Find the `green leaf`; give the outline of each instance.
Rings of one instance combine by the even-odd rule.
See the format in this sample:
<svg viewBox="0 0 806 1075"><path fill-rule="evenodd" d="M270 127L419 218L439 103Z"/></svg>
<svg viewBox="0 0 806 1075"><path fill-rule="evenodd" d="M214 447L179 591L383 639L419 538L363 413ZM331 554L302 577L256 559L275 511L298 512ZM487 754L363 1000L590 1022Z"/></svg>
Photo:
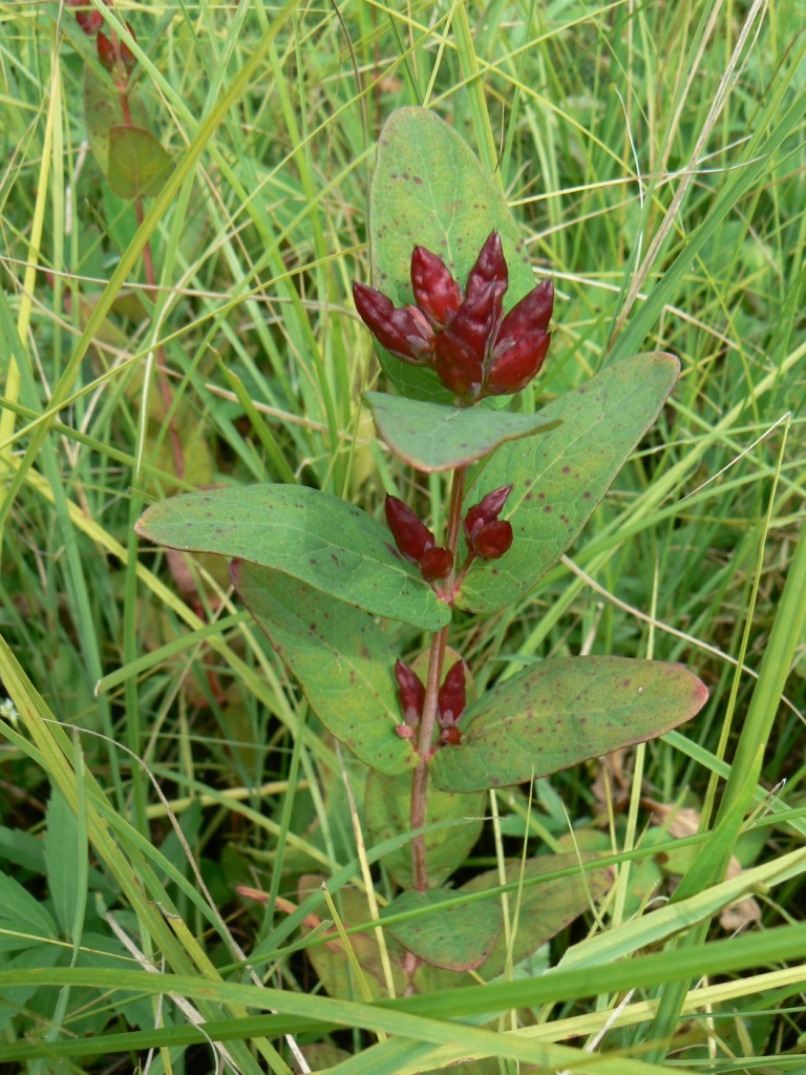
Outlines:
<svg viewBox="0 0 806 1075"><path fill-rule="evenodd" d="M387 774L398 774L417 763L411 743L398 738L394 729L401 721L393 675L393 661L385 636L370 616L338 601L324 597L320 592L290 577L237 559L230 568L235 587L279 654L300 683L310 705L326 728L367 764Z"/></svg>
<svg viewBox="0 0 806 1075"><path fill-rule="evenodd" d="M531 415L517 414L480 407L467 408L451 407L368 391L363 398L370 408L380 437L394 453L410 465L424 472L436 472L471 463L487 455L503 443L552 429L559 424L559 419L547 420L542 413Z"/></svg>
<svg viewBox="0 0 806 1075"><path fill-rule="evenodd" d="M563 424L539 437L504 445L481 471L480 484L485 492L512 483L513 488L500 517L511 522L514 534L513 547L499 560L474 560L457 598L458 607L478 613L489 613L510 605L530 590L572 544L646 430L651 426L675 383L680 369L677 358L660 352L631 357L608 368L580 388L559 398L540 411L544 419L561 420ZM466 508L481 498L475 486L469 490Z"/></svg>
<svg viewBox="0 0 806 1075"><path fill-rule="evenodd" d="M450 610L397 554L388 530L354 505L305 486L263 485L190 494L166 500L149 508L135 526L137 533L153 542L186 551L209 552L243 559L285 573L341 601L358 606L368 612L399 620L428 631L436 631L450 620Z"/></svg>
<svg viewBox="0 0 806 1075"><path fill-rule="evenodd" d="M699 679L680 665L613 657L577 657L545 660L497 685L469 709L462 721L463 740L460 746L440 748L431 764L433 783L444 790L464 792L519 783L564 769L577 763L661 735L696 715L707 699L708 691Z"/></svg>
<svg viewBox="0 0 806 1075"><path fill-rule="evenodd" d="M45 842L45 857L49 890L63 937L74 939L77 911L81 898L82 872L77 865L80 856L86 861L87 849L86 842L80 832L77 818L63 794L54 786L48 806Z"/></svg>
<svg viewBox="0 0 806 1075"><path fill-rule="evenodd" d="M455 901L457 893L451 891L433 889L424 892L413 890L402 893L385 910L382 917L415 911L423 911L412 919L387 925L386 930L407 949L419 958L432 965L454 971L473 970L485 961L503 927L500 900L483 900L466 905L440 906L447 900Z"/></svg>
<svg viewBox="0 0 806 1075"><path fill-rule="evenodd" d="M56 938L59 934L56 925L46 908L18 882L6 873L0 871L0 953L39 946L43 940Z"/></svg>
<svg viewBox="0 0 806 1075"><path fill-rule="evenodd" d="M428 790L428 824L452 821L464 823L440 828L425 835L425 843L428 881L431 886L438 887L461 865L476 842L484 824L485 794L463 795L441 791L433 787ZM393 777L371 772L367 777L364 808L370 844L379 843L410 830L411 774ZM411 845L406 845L384 856L382 862L400 888L409 888L412 884Z"/></svg>
<svg viewBox="0 0 806 1075"><path fill-rule="evenodd" d="M495 227L500 232L509 269L509 288L505 302L507 310L535 286L531 268L521 237L504 198L459 134L431 111L407 106L394 112L384 126L379 139L377 161L370 188L370 235L373 284L398 305L411 304L410 261L414 245L420 245L443 258L462 287L486 238ZM449 402L453 397L439 383L434 372L407 365L378 347L383 368L402 394L413 398Z"/></svg>
<svg viewBox="0 0 806 1075"><path fill-rule="evenodd" d="M108 132L108 181L113 192L122 198L156 197L174 169L174 165L169 155L163 148L157 138L146 129L130 126L112 126Z"/></svg>
<svg viewBox="0 0 806 1075"><path fill-rule="evenodd" d="M609 868L598 870L559 878L523 888L518 902L518 891L510 891L508 898L510 916L518 906L517 931L511 942L511 961L514 966L532 954L586 910L606 892L614 876ZM560 855L542 856L522 864L520 860L514 860L506 865L504 883L528 882L547 874L573 867L581 861L591 861L596 855L570 853ZM478 972L487 980L500 976L505 967L507 948L506 936L502 933ZM461 888L463 893L475 893L500 887L502 881L498 868L478 875Z"/></svg>

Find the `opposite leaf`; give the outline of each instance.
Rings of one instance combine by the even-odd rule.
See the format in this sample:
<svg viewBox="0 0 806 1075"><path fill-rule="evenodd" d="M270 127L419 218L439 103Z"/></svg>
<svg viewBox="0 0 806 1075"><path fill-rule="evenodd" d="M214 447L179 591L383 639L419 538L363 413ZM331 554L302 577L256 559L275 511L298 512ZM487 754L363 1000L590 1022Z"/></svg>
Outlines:
<svg viewBox="0 0 806 1075"><path fill-rule="evenodd" d="M397 941L420 959L434 966L453 971L471 970L483 963L491 950L503 927L500 902L496 899L484 900L463 905L456 903L457 892L432 889L424 892L414 890L403 892L385 910L381 918L411 911L422 911L416 917L388 925L387 930ZM446 901L454 901L449 907L440 907Z"/></svg>
<svg viewBox="0 0 806 1075"><path fill-rule="evenodd" d="M413 302L409 263L416 244L441 257L462 287L482 245L495 227L500 233L509 270L509 287L504 301L507 311L534 286L530 263L517 228L503 196L460 135L433 112L421 108L405 107L394 112L383 127L378 146L377 162L370 189L370 229L373 284L399 306ZM434 372L406 365L381 351L383 369L403 395L419 399L450 402L452 395L440 385Z"/></svg>
<svg viewBox="0 0 806 1075"><path fill-rule="evenodd" d="M120 197L129 198L152 197L157 195L175 167L173 162L156 137L146 129L130 126L114 126L109 129L108 179L111 189Z"/></svg>
<svg viewBox="0 0 806 1075"><path fill-rule="evenodd" d="M559 424L559 419L546 419L543 414L528 415L491 410L485 407L454 407L419 401L368 391L363 398L371 409L380 437L396 455L415 468L427 472L443 471L474 462L491 452L503 443L550 430Z"/></svg>
<svg viewBox="0 0 806 1075"><path fill-rule="evenodd" d="M699 679L680 665L612 657L578 657L546 660L502 682L468 710L463 720L463 739L460 746L440 749L430 765L434 784L444 790L465 792L520 783L661 735L693 717L707 701L708 691Z"/></svg>
<svg viewBox="0 0 806 1075"><path fill-rule="evenodd" d="M506 884L524 882L523 890L509 892L510 914L518 907L517 934L509 939L511 964L516 965L528 957L590 907L606 892L613 880L613 870L604 868L586 873L580 868L576 873L537 884L529 884L541 876L580 865L580 861L591 861L596 855L571 853L544 856L524 862L515 860L507 864L504 879ZM479 971L487 981L503 973L506 965L508 942L502 932ZM498 868L478 875L462 887L461 892L472 893L498 888L503 883Z"/></svg>
<svg viewBox="0 0 806 1075"><path fill-rule="evenodd" d="M354 505L309 487L286 485L262 485L190 494L166 500L149 508L134 527L139 535L154 542L184 551L217 553L232 558L236 557L285 573L333 597L375 614L399 620L429 631L437 630L451 619L449 609L419 577L414 574L395 551L389 530Z"/></svg>
<svg viewBox="0 0 806 1075"><path fill-rule="evenodd" d="M332 600L301 582L255 564L236 560L231 566L231 576L238 593L269 638L276 651L301 684L304 694L324 726L368 765L386 774L398 774L413 766L416 760L411 744L396 737L394 729L401 719L391 672L392 661L387 640L371 617L341 602Z"/></svg>
<svg viewBox="0 0 806 1075"><path fill-rule="evenodd" d="M477 559L472 565L456 602L460 608L478 613L489 613L510 605L530 590L570 547L646 430L651 426L676 381L680 367L677 358L660 352L632 357L607 368L582 387L559 398L541 410L543 419L560 419L562 424L537 438L504 444L480 473L479 484L485 491L510 484L514 486L500 517L511 523L515 537L511 548L500 562ZM479 498L475 487L468 489L466 508Z"/></svg>

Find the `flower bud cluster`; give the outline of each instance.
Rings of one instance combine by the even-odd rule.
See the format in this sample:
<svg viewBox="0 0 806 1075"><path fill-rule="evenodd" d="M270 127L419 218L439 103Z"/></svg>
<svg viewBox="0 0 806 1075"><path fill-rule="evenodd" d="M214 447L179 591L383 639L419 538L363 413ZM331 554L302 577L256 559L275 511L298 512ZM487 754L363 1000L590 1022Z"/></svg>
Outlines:
<svg viewBox="0 0 806 1075"><path fill-rule="evenodd" d="M353 293L358 313L384 348L406 363L433 369L443 385L465 404L488 396L514 393L524 388L541 369L551 339L547 329L552 316L554 290L551 281L543 281L503 316L503 298L508 286L508 270L499 234L494 230L485 242L468 277L464 293L441 258L420 246L415 246L411 260L410 274L415 304L397 308L382 292L361 283L353 283Z"/></svg>
<svg viewBox="0 0 806 1075"><path fill-rule="evenodd" d="M409 561L418 565L422 576L428 582L438 581L449 577L453 567L453 556L449 549L436 545L433 533L422 523L414 512L401 499L388 494L385 501L385 512L388 524L398 549Z"/></svg>
<svg viewBox="0 0 806 1075"><path fill-rule="evenodd" d="M81 9L75 11L76 22L84 33L89 37L95 36L98 56L101 63L111 73L120 63L128 76L136 65L136 58L127 45L121 41L114 42L101 29L104 23L103 15L96 9L89 9L86 0L68 0L68 6ZM129 32L134 38L134 32L131 25L126 23Z"/></svg>
<svg viewBox="0 0 806 1075"><path fill-rule="evenodd" d="M452 666L439 689L437 697L438 720L440 729L440 741L443 745L461 745L461 733L457 725L466 707L465 665L461 659ZM398 697L405 721L395 729L401 738L410 740L415 737L422 715L425 699L425 687L416 672L402 660L397 659L394 671L398 686Z"/></svg>
<svg viewBox="0 0 806 1075"><path fill-rule="evenodd" d="M513 537L512 527L509 522L498 517L512 489L512 484L492 490L478 503L469 509L463 521L463 525L469 556L487 559L497 559L504 555L512 545Z"/></svg>

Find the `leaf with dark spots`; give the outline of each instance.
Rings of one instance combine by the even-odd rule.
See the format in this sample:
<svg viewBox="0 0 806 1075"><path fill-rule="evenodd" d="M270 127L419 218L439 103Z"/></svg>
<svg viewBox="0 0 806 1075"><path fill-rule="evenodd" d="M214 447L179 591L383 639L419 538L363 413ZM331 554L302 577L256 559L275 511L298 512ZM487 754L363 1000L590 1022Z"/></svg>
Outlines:
<svg viewBox="0 0 806 1075"><path fill-rule="evenodd" d="M184 551L209 552L243 559L289 575L327 594L371 613L396 619L433 632L448 622L451 612L420 577L389 551L389 530L353 504L311 488L285 485L259 485L174 497L150 507L136 524L137 534L154 542ZM207 519L207 505L214 504L215 527Z"/></svg>
<svg viewBox="0 0 806 1075"><path fill-rule="evenodd" d="M498 186L485 171L460 135L433 111L405 106L392 113L383 128L370 190L370 244L372 259L372 279L397 306L405 306L414 300L409 272L412 250L417 244L442 258L463 287L479 251L494 227L500 233L509 269L508 307L522 298L535 285L529 263L517 255L523 239ZM416 399L450 402L452 397L430 369L406 365L379 348L381 362L387 375L403 395Z"/></svg>
<svg viewBox="0 0 806 1075"><path fill-rule="evenodd" d="M394 730L400 719L392 672L393 661L384 633L367 614L327 597L306 584L281 573L240 560L231 564L231 576L237 591L301 686L310 705L325 727L368 765L386 774L398 774L414 766L416 758L410 744L396 737Z"/></svg>
<svg viewBox="0 0 806 1075"><path fill-rule="evenodd" d="M663 734L696 715L708 698L707 689L697 677L680 665L612 657L582 657L545 660L496 685L466 711L462 721L463 740L460 748L438 751L431 764L432 779L436 787L449 791L466 792L524 782ZM554 728L549 736L543 731L546 721Z"/></svg>
<svg viewBox="0 0 806 1075"><path fill-rule="evenodd" d="M596 392L580 389L566 394L540 410L544 418L562 418L562 424L538 437L503 444L482 470L485 488L515 484L501 517L511 523L518 537L507 554L505 574L493 578L488 562L478 559L471 565L456 602L460 608L479 613L490 613L515 604L568 550L659 411L676 381L680 366L675 357L661 352L635 356L604 369L595 379ZM536 501L549 500L544 509L527 497L532 490L538 490ZM478 497L471 485L466 493L466 505L471 505ZM580 496L574 484L583 481L589 496ZM569 482L566 467L575 473L574 483ZM617 426L614 415L624 415Z"/></svg>

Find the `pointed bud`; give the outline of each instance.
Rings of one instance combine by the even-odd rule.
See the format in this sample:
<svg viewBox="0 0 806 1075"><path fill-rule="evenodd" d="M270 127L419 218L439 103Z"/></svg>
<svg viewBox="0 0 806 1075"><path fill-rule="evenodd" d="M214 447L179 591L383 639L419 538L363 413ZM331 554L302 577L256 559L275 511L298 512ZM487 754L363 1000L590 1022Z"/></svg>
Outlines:
<svg viewBox="0 0 806 1075"><path fill-rule="evenodd" d="M514 343L494 357L486 376L484 390L484 395L506 395L520 391L530 383L541 369L550 343L550 334L537 330L529 336Z"/></svg>
<svg viewBox="0 0 806 1075"><path fill-rule="evenodd" d="M468 277L466 288L466 297L471 297L478 291L492 286L493 326L500 320L503 296L508 286L508 271L500 236L497 231L493 231L486 241Z"/></svg>
<svg viewBox="0 0 806 1075"><path fill-rule="evenodd" d="M478 556L484 559L498 559L508 551L513 541L513 532L511 524L505 520L497 520L480 528L473 538L472 551Z"/></svg>
<svg viewBox="0 0 806 1075"><path fill-rule="evenodd" d="M428 361L433 347L433 331L424 314L413 306L395 308L393 303L379 291L356 281L353 285L353 295L357 310L367 326L382 346L398 357L413 364L423 364Z"/></svg>
<svg viewBox="0 0 806 1075"><path fill-rule="evenodd" d="M482 527L498 519L500 513L513 487L512 484L496 489L485 495L480 502L470 508L464 519L464 529L469 544L475 534Z"/></svg>
<svg viewBox="0 0 806 1075"><path fill-rule="evenodd" d="M442 580L449 576L453 567L453 556L450 550L444 547L434 546L425 550L419 561L421 575L428 582Z"/></svg>
<svg viewBox="0 0 806 1075"><path fill-rule="evenodd" d="M466 297L451 321L448 332L462 341L479 363L483 362L486 356L491 337L500 313L500 303L496 306L496 285L493 281L481 284L472 291L467 293Z"/></svg>
<svg viewBox="0 0 806 1075"><path fill-rule="evenodd" d="M116 64L116 56L115 49L109 37L104 32L99 31L96 38L96 44L98 57L101 63L107 71L112 71Z"/></svg>
<svg viewBox="0 0 806 1075"><path fill-rule="evenodd" d="M462 293L458 284L441 258L420 246L415 246L411 261L411 278L415 301L420 308L439 325L445 325L449 317L457 311L462 301Z"/></svg>
<svg viewBox="0 0 806 1075"><path fill-rule="evenodd" d="M416 673L406 664L402 660L398 659L395 664L394 674L398 684L398 695L402 711L407 725L411 728L417 725L421 717L425 699L425 688Z"/></svg>
<svg viewBox="0 0 806 1075"><path fill-rule="evenodd" d="M545 332L551 319L554 299L554 288L552 280L545 280L531 291L509 311L500 326L496 339L495 350L502 349L537 332Z"/></svg>
<svg viewBox="0 0 806 1075"><path fill-rule="evenodd" d="M454 725L450 725L442 729L440 736L441 742L445 745L457 746L461 745L462 739L462 734L459 728Z"/></svg>
<svg viewBox="0 0 806 1075"><path fill-rule="evenodd" d="M445 330L436 336L434 351L434 366L441 383L456 396L464 397L477 395L481 387L484 374L482 361L474 354L471 348L449 330Z"/></svg>
<svg viewBox="0 0 806 1075"><path fill-rule="evenodd" d="M457 723L465 709L466 701L465 667L464 663L461 659L455 663L447 674L438 692L438 708L440 725L445 728Z"/></svg>
<svg viewBox="0 0 806 1075"><path fill-rule="evenodd" d="M386 519L399 551L408 559L419 564L425 552L434 546L434 536L405 502L394 496L387 494L385 502Z"/></svg>
<svg viewBox="0 0 806 1075"><path fill-rule="evenodd" d="M120 44L120 56L126 70L129 74L136 65L137 59L127 44L121 41ZM130 23L126 23L127 30L133 39L137 40L134 31Z"/></svg>
<svg viewBox="0 0 806 1075"><path fill-rule="evenodd" d="M76 21L81 29L86 35L90 36L94 35L103 24L103 17L99 10L89 9L90 6L87 0L67 0L66 6L69 8L81 8L85 10L75 10L75 15Z"/></svg>

